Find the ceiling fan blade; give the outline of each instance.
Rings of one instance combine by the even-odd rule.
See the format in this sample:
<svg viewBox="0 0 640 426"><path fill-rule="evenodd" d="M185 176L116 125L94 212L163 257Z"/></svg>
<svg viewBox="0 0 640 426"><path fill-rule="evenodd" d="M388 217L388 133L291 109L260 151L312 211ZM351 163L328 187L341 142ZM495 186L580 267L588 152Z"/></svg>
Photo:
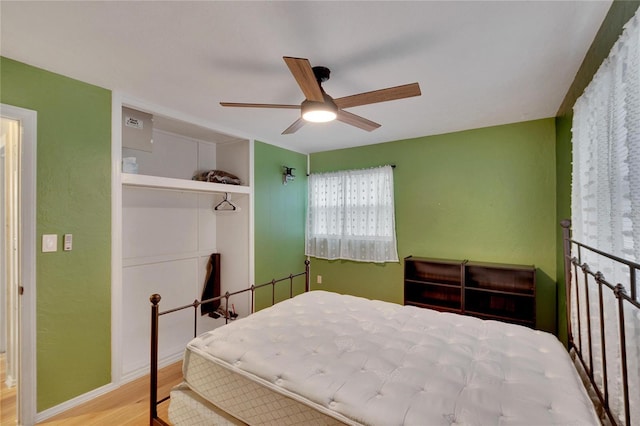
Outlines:
<svg viewBox="0 0 640 426"><path fill-rule="evenodd" d="M372 91L335 99L333 100L339 108L347 108L364 105L383 102L422 95L418 82L410 84Z"/></svg>
<svg viewBox="0 0 640 426"><path fill-rule="evenodd" d="M336 119L342 122L359 128L370 132L382 126L377 123L362 117L343 110L338 110Z"/></svg>
<svg viewBox="0 0 640 426"><path fill-rule="evenodd" d="M246 103L238 103L224 102L220 102L220 105L226 107L238 107L261 108L270 108L293 109L300 109L300 105L275 104L268 104Z"/></svg>
<svg viewBox="0 0 640 426"><path fill-rule="evenodd" d="M298 130L305 124L305 120L300 117L285 130L282 133L282 135L295 133Z"/></svg>
<svg viewBox="0 0 640 426"><path fill-rule="evenodd" d="M308 60L303 58L283 57L283 58L297 82L307 100L319 102L324 102L324 98L323 95L312 68Z"/></svg>

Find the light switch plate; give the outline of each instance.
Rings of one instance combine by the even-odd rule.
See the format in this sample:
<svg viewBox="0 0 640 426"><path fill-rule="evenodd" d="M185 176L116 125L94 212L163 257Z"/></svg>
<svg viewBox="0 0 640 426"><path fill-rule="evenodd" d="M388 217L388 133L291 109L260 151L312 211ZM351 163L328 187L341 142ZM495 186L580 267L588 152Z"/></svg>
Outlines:
<svg viewBox="0 0 640 426"><path fill-rule="evenodd" d="M63 243L63 250L66 251L71 251L72 249L72 234L64 234Z"/></svg>
<svg viewBox="0 0 640 426"><path fill-rule="evenodd" d="M57 244L58 238L57 234L43 234L42 237L42 252L56 252L57 250Z"/></svg>

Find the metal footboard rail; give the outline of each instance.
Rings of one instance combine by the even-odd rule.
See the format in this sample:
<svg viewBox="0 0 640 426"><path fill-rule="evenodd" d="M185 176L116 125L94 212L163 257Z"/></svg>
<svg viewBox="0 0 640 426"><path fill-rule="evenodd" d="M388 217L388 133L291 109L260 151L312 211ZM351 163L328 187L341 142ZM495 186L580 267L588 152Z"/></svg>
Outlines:
<svg viewBox="0 0 640 426"><path fill-rule="evenodd" d="M157 425L168 426L167 422L159 418L157 412L157 406L170 398L168 396L158 401L158 380L159 356L158 349L159 327L159 317L165 315L192 308L194 313L193 336L197 337L197 321L198 315L197 308L202 304L221 301L224 299L225 306L224 313L225 325L231 319L229 312L229 299L233 296L249 292L251 296L250 309L250 313L254 313L255 291L261 288L271 286L271 304L275 305L275 287L279 282L289 281L289 298L293 298L293 279L304 275L305 279L305 292L310 291L309 260L305 260L305 268L304 272L294 274L257 285L251 285L250 287L234 292L227 292L223 295L203 300L196 300L192 303L163 311L160 311L159 306L161 299L160 294L154 294L150 296L151 308L151 337L150 360L150 425Z"/></svg>
<svg viewBox="0 0 640 426"><path fill-rule="evenodd" d="M570 220L565 220L561 222L563 229L563 241L566 299L567 328L569 345L569 350L573 349L586 373L597 396L610 422L615 425L619 424L610 408L610 400L607 359L607 345L605 327L603 290L611 291L617 300L617 325L619 334L620 368L623 405L624 409L624 425L631 426L627 348L627 340L625 326L625 303L640 310L640 304L636 288L636 279L640 264L607 253L571 239ZM583 252L591 252L611 260L629 269L629 287L632 294L628 294L624 285L610 283L601 271L592 271L587 263L582 261ZM602 386L599 386L594 375L594 356L593 325L591 319L591 307L589 286L597 286L598 323L594 327L599 327ZM571 304L574 289L576 302L577 336L573 335ZM579 285L583 286L585 306L581 307L579 295ZM588 352L588 359L585 360L585 348ZM571 256L574 247L576 256ZM583 336L583 331L586 327L586 336ZM583 279L578 281L580 274ZM581 323L586 319L586 324Z"/></svg>

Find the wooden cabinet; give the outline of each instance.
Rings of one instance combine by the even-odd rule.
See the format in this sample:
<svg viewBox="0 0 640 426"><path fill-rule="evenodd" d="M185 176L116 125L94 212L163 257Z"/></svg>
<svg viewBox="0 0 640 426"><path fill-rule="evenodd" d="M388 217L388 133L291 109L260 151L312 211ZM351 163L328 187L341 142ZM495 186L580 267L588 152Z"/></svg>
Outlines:
<svg viewBox="0 0 640 426"><path fill-rule="evenodd" d="M464 261L458 260L430 259L411 256L405 259L405 304L421 307L426 307L444 311L461 312L463 293L462 285L464 273Z"/></svg>
<svg viewBox="0 0 640 426"><path fill-rule="evenodd" d="M464 286L465 296L464 313L489 319L496 319L535 327L535 282L536 272L534 266L476 262L465 262L465 277Z"/></svg>
<svg viewBox="0 0 640 426"><path fill-rule="evenodd" d="M425 258L409 256L405 260L404 285L404 304L444 311L471 315L487 319L493 319L535 327L535 266L517 265L456 260Z"/></svg>

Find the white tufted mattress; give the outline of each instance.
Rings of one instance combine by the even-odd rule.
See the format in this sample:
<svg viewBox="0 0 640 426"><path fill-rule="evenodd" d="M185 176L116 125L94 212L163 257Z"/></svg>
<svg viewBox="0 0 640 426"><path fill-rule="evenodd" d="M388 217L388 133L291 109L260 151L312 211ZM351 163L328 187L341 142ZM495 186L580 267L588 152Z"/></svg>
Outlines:
<svg viewBox="0 0 640 426"><path fill-rule="evenodd" d="M569 356L560 342L550 334L515 325L320 291L313 291L288 300L195 338L189 343L185 355L184 370L185 384L193 391L235 417L249 424L330 424L334 423L384 425L581 425L600 424ZM170 418L176 424L180 424L180 418Z"/></svg>

